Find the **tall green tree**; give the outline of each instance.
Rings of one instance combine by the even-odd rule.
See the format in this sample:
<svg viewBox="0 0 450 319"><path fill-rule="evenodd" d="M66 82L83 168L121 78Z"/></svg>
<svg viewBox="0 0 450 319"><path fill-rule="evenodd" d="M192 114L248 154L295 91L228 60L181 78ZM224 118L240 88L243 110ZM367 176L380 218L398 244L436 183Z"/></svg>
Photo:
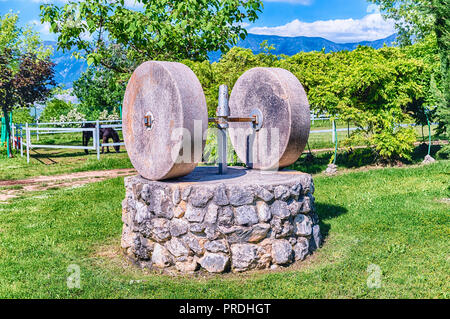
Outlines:
<svg viewBox="0 0 450 319"><path fill-rule="evenodd" d="M450 62L450 0L368 0L380 6L381 11L385 17L395 20L395 24L399 34L399 39L402 44L410 44L412 40L421 40L433 33L436 37L436 42L440 57L442 82L441 86L435 84L433 88L435 97L435 101L438 107L436 113L440 122L440 130L445 132L450 139L450 70L449 66Z"/></svg>
<svg viewBox="0 0 450 319"><path fill-rule="evenodd" d="M6 130L10 133L9 120L9 116L11 111L16 108L28 108L37 102L43 102L51 92L51 87L55 85L53 78L54 74L54 65L49 59L50 51L44 47L37 34L33 32L30 28L20 28L18 25L18 16L15 14L7 14L0 19L0 107L6 120ZM11 142L9 138L7 143L10 150Z"/></svg>
<svg viewBox="0 0 450 319"><path fill-rule="evenodd" d="M119 110L122 103L125 90L128 79L128 75L122 77L113 71L102 67L89 67L73 84L73 92L78 99L80 103L77 108L77 110L86 115L88 119L94 120L98 118L101 113L106 110L109 113Z"/></svg>
<svg viewBox="0 0 450 319"><path fill-rule="evenodd" d="M126 6L123 0L81 0L79 1L70 1L65 5L60 7L53 4L45 4L41 6L41 21L50 23L51 31L58 34L58 47L65 50L75 47L81 52L80 56L86 58L88 63L98 65L123 73L130 73L130 67L111 64L109 59L112 54L108 47L109 43L121 44L125 48L127 58L132 61L140 62L153 59L164 60L179 60L183 59L198 60L206 60L208 52L218 50L227 51L231 45L236 44L239 38L245 38L247 31L241 26L244 21L255 21L262 7L262 0L136 0L142 5L141 9L133 9Z"/></svg>

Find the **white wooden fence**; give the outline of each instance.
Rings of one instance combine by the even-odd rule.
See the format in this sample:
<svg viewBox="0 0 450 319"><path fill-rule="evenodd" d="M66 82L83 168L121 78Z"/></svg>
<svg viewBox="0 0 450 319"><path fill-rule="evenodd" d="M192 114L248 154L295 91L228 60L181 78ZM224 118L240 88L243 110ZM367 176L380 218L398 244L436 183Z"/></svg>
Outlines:
<svg viewBox="0 0 450 319"><path fill-rule="evenodd" d="M100 151L101 147L118 146L124 146L124 142L102 143L100 137L100 128L113 128L116 130L122 130L122 120L108 121L98 121L70 122L58 122L38 123L14 124L12 128L13 130L13 147L20 148L21 156L24 156L23 152L24 144L23 139L25 134L25 143L27 162L28 164L30 160L30 150L33 148L68 149L74 149L95 150L97 155L97 159L100 160ZM70 133L77 133L79 132L92 132L93 142L91 146L67 145L38 144L32 143L31 136L34 135L37 137L37 142L39 139L39 135L47 134ZM87 123L95 123L95 127L91 128L73 127L56 127L54 126L77 125L81 125ZM54 127L41 127L51 125Z"/></svg>

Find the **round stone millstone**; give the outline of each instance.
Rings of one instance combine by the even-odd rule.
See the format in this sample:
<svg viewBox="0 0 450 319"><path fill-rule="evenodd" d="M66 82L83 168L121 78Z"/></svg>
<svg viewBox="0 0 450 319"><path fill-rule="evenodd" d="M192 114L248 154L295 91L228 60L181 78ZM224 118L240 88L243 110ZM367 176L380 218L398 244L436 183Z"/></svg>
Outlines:
<svg viewBox="0 0 450 319"><path fill-rule="evenodd" d="M173 62L150 61L142 64L134 71L128 83L124 97L122 114L124 142L131 162L140 175L151 180L160 180L187 175L193 170L201 159L201 155L204 147L203 136L208 124L206 100L200 83L190 68L181 63ZM151 121L151 127L145 124L146 115ZM186 134L182 135L183 130Z"/></svg>
<svg viewBox="0 0 450 319"><path fill-rule="evenodd" d="M314 187L311 175L295 171L276 171L264 172L242 168L230 167L227 175L218 175L216 167L197 167L193 172L180 178L163 181L151 181L138 176L125 177L126 196L122 203L122 214L123 228L121 246L127 257L142 267L173 270L185 273L191 273L198 270L214 273L220 273L229 271L238 272L288 265L295 261L302 260L318 248L321 242L318 216L314 210Z"/></svg>
<svg viewBox="0 0 450 319"><path fill-rule="evenodd" d="M237 81L232 90L229 102L231 117L249 117L255 109L261 111L263 119L261 128L253 132L249 123L231 122L229 132L232 144L239 158L253 168L260 169L275 169L288 166L296 161L303 151L308 139L310 126L310 114L309 105L306 94L299 80L289 71L279 68L257 67L246 71Z"/></svg>

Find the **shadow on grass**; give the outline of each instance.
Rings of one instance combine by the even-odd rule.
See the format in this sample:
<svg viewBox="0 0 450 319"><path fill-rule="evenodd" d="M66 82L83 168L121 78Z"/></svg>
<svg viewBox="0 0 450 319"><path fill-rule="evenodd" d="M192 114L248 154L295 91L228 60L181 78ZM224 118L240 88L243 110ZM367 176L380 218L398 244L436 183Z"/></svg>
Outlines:
<svg viewBox="0 0 450 319"><path fill-rule="evenodd" d="M347 213L348 210L344 207L316 202L315 205L317 215L318 213L319 221L320 231L324 240L327 237L331 228L331 225L325 221L338 217L343 214Z"/></svg>

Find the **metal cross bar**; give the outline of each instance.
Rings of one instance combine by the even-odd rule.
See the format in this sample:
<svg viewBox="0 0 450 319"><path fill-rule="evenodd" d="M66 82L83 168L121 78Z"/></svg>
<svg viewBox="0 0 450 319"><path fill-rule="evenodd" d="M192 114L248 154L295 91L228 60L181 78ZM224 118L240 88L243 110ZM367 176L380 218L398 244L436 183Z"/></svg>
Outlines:
<svg viewBox="0 0 450 319"><path fill-rule="evenodd" d="M256 115L255 115L251 117L224 117L226 116L208 118L209 123L210 122L214 122L217 124L222 124L226 122L251 122L255 124L256 125L258 124L258 120Z"/></svg>

